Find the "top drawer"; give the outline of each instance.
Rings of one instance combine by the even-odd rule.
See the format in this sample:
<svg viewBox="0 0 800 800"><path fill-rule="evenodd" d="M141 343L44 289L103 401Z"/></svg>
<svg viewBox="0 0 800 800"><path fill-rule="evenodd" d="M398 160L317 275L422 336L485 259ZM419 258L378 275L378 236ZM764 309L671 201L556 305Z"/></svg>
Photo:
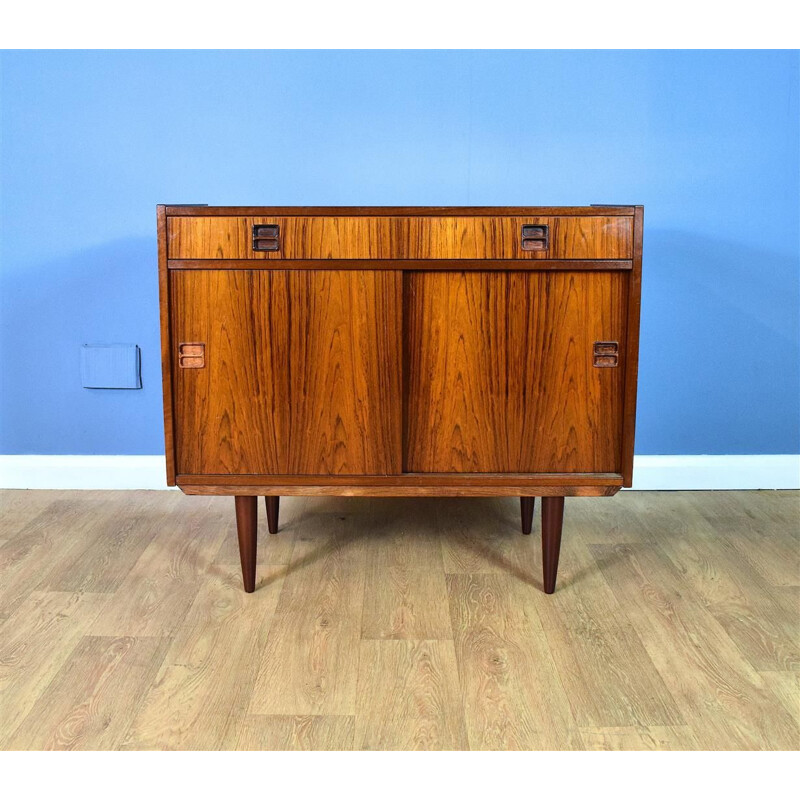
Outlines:
<svg viewBox="0 0 800 800"><path fill-rule="evenodd" d="M406 259L605 259L626 260L632 258L632 216L468 217L196 217L168 217L168 258L184 260L225 259L294 259L311 260L328 259L355 260ZM254 226L278 226L259 230L254 240Z"/></svg>

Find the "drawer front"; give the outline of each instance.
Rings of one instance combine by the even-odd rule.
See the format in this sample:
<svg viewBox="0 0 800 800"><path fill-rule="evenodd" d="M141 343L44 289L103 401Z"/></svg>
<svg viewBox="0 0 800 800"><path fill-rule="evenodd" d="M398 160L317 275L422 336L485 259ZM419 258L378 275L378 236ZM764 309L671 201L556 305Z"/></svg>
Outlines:
<svg viewBox="0 0 800 800"><path fill-rule="evenodd" d="M501 260L570 259L605 259L626 260L632 258L632 216L598 217L171 217L168 221L168 258L179 260L233 259L314 260L383 260L490 259ZM255 250L253 232L256 225L278 225L277 249Z"/></svg>

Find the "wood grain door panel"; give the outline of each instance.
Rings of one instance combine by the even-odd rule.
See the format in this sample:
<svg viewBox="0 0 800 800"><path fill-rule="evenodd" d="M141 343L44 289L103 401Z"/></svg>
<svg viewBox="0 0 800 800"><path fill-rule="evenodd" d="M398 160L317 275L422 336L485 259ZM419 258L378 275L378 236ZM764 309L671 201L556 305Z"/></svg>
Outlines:
<svg viewBox="0 0 800 800"><path fill-rule="evenodd" d="M180 260L245 259L264 260L371 260L394 259L418 260L491 259L507 260L568 259L630 259L632 255L632 218L620 216L576 217L363 217L173 217L168 220L168 258ZM276 224L280 226L280 249L276 251L253 251L252 230L254 224ZM523 225L546 225L550 227L549 250L522 250L521 230Z"/></svg>
<svg viewBox="0 0 800 800"><path fill-rule="evenodd" d="M291 306L289 382L290 408L290 439L287 474L396 474L402 470L402 410L401 393L402 347L401 339L402 273L395 271L297 271L289 272Z"/></svg>
<svg viewBox="0 0 800 800"><path fill-rule="evenodd" d="M186 474L274 474L283 472L288 444L287 410L288 406L288 274L284 271L203 271L170 274L170 291L172 299L172 340L176 353L182 341L205 344L205 366L200 369L182 369L174 357L173 381L176 411L176 456L178 472Z"/></svg>
<svg viewBox="0 0 800 800"><path fill-rule="evenodd" d="M617 272L413 272L405 275L406 399L407 428L405 466L411 472L618 472L624 363L612 368L593 367L594 341L618 341L623 353L627 276Z"/></svg>
<svg viewBox="0 0 800 800"><path fill-rule="evenodd" d="M395 474L401 470L401 273L388 271L200 270L170 273L172 341L176 349L184 342L205 344L205 367L197 369L181 369L176 356L173 377L177 423L176 438L177 471L182 474L309 474Z"/></svg>

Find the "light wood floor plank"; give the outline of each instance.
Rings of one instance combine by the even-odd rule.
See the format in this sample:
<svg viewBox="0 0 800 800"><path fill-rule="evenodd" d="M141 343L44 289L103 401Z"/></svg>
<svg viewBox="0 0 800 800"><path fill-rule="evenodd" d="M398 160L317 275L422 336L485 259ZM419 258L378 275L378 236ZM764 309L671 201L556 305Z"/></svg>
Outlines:
<svg viewBox="0 0 800 800"><path fill-rule="evenodd" d="M342 511L332 513L315 511L310 506L295 534L292 552L289 564L291 573L298 571L307 564L317 564L329 554L335 554L338 561L363 568L365 564L372 534L372 516L356 506L356 513L350 513ZM345 498L352 500L360 500L365 498Z"/></svg>
<svg viewBox="0 0 800 800"><path fill-rule="evenodd" d="M367 572L362 627L362 639L453 639L444 574L441 569L413 568L399 566L381 567L372 565Z"/></svg>
<svg viewBox="0 0 800 800"><path fill-rule="evenodd" d="M296 535L302 531L303 519L309 511L309 507L313 502L311 498L297 497L283 497L280 501L278 534L272 535L268 532L264 499L259 497L258 510L258 526L257 565L285 565L290 563ZM235 534L225 537L215 559L215 564L235 566L240 564L238 545L238 538Z"/></svg>
<svg viewBox="0 0 800 800"><path fill-rule="evenodd" d="M74 492L59 490L36 491L32 490L0 490L0 539L9 540L21 533L32 519L48 509L53 503L74 497Z"/></svg>
<svg viewBox="0 0 800 800"><path fill-rule="evenodd" d="M732 542L746 560L750 561L755 569L770 586L800 586L800 546L797 546L800 529L800 492L715 492L705 494L702 505L702 512L715 528L730 533L735 531ZM790 539L796 544L792 547L786 547Z"/></svg>
<svg viewBox="0 0 800 800"><path fill-rule="evenodd" d="M238 734L232 749L240 750L297 751L348 751L353 749L355 726L354 716L292 716L248 715L237 726Z"/></svg>
<svg viewBox="0 0 800 800"><path fill-rule="evenodd" d="M460 698L458 673L452 641L365 641L361 642L355 741L356 750L463 750L468 746Z"/></svg>
<svg viewBox="0 0 800 800"><path fill-rule="evenodd" d="M688 751L700 749L696 737L689 726L661 726L633 727L581 728L581 736L587 750L612 751Z"/></svg>
<svg viewBox="0 0 800 800"><path fill-rule="evenodd" d="M759 673L765 684L799 726L800 726L800 671L764 671ZM798 741L796 749L800 749L800 741Z"/></svg>
<svg viewBox="0 0 800 800"><path fill-rule="evenodd" d="M641 544L647 531L648 518L655 515L649 502L637 506L636 500L640 498L662 497L661 493L651 492L624 492L609 498L582 497L577 501L565 500L564 530L576 531L585 544ZM658 515L662 523L664 518Z"/></svg>
<svg viewBox="0 0 800 800"><path fill-rule="evenodd" d="M681 520L684 527L680 535L660 537L659 546L706 609L717 619L741 652L756 670L800 669L800 616L789 612L774 598L772 589L732 543L729 529L718 530L700 514L694 498L685 496L673 499L674 517Z"/></svg>
<svg viewBox="0 0 800 800"><path fill-rule="evenodd" d="M486 574L472 575L451 574L447 578L456 655L462 691L462 700L470 747L476 750L580 749L580 738L538 618L519 602L518 584L512 576Z"/></svg>
<svg viewBox="0 0 800 800"><path fill-rule="evenodd" d="M199 577L207 572L225 536L235 536L235 524L231 519L231 504L217 502L231 498L202 498L177 495L172 502L173 511L167 519L165 528L152 540L116 591L90 632L97 636L169 636L179 626L192 603L200 586Z"/></svg>
<svg viewBox="0 0 800 800"><path fill-rule="evenodd" d="M298 534L293 558L288 567L266 646L260 657L260 670L248 713L291 716L318 715L350 716L355 714L358 649L361 631L365 570L363 531L355 530L351 518L345 525L337 526L338 515L308 515L303 533Z"/></svg>
<svg viewBox="0 0 800 800"><path fill-rule="evenodd" d="M218 749L224 742L228 728L245 716L259 665L259 656L265 645L269 628L282 584L284 567L262 567L265 584L258 592L248 595L241 591L241 573L234 567L213 567L185 618L175 633L163 663L122 744L124 749L182 749L201 750Z"/></svg>
<svg viewBox="0 0 800 800"><path fill-rule="evenodd" d="M591 550L619 601L632 621L650 656L679 705L684 717L705 749L780 749L796 747L798 740L798 726L765 689L763 681L750 666L713 616L688 594L681 578L665 557L652 545L628 545L612 546L592 545Z"/></svg>
<svg viewBox="0 0 800 800"><path fill-rule="evenodd" d="M441 535L445 572L455 574L510 574L525 582L540 578L533 560L539 548L538 536L521 536L518 516L511 516L511 509L519 510L518 499L470 498L442 498L435 506L436 512L433 519Z"/></svg>
<svg viewBox="0 0 800 800"><path fill-rule="evenodd" d="M114 749L124 735L143 694L154 678L168 645L165 639L147 638L86 636L81 639L73 652L6 744L9 749L32 750L97 750Z"/></svg>
<svg viewBox="0 0 800 800"><path fill-rule="evenodd" d="M93 527L92 535L86 537L85 547L70 558L59 559L54 564L41 588L54 591L114 592L133 567L162 525L164 505L162 492L150 491L141 493L137 503L129 508L128 513L120 514L112 501L108 511L100 516L100 523Z"/></svg>
<svg viewBox="0 0 800 800"><path fill-rule="evenodd" d="M797 621L797 625L800 626L800 586L781 586L779 587L771 587L771 594L784 611L791 618Z"/></svg>
<svg viewBox="0 0 800 800"><path fill-rule="evenodd" d="M62 560L69 560L82 551L96 526L101 523L108 510L106 501L99 492L60 493L58 498L27 520L19 532L0 548L0 614L10 615L28 595L48 579L51 570L57 570Z"/></svg>
<svg viewBox="0 0 800 800"><path fill-rule="evenodd" d="M573 715L580 727L671 726L684 724L684 719L674 699L644 647L622 604L618 602L588 550L581 540L579 527L571 520L567 538L563 541L557 592L550 597L537 592L529 593L527 603L534 603L542 623L553 660L570 703Z"/></svg>
<svg viewBox="0 0 800 800"><path fill-rule="evenodd" d="M797 656L800 621L800 492L625 492L613 498L568 498L557 594L542 595L539 499L532 537L519 534L519 499L282 498L280 534L267 535L263 500L259 499L260 542L256 594L242 593L232 498L187 497L177 492L0 492L0 749L56 747L79 749L327 749L452 747L480 749L800 749L800 689Z"/></svg>
<svg viewBox="0 0 800 800"><path fill-rule="evenodd" d="M96 594L37 592L32 593L0 627L0 748L4 748L11 735L34 705L108 601L108 595Z"/></svg>
<svg viewBox="0 0 800 800"><path fill-rule="evenodd" d="M366 544L367 564L374 567L392 567L423 568L442 571L443 567L440 531L437 525L431 523L436 520L438 499L434 498L371 498L370 512L368 521L369 535Z"/></svg>

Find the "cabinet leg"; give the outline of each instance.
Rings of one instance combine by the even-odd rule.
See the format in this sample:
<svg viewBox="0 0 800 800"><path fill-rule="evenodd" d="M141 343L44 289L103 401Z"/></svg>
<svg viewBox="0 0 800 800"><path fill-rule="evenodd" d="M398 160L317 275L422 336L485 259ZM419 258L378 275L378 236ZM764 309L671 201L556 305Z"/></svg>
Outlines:
<svg viewBox="0 0 800 800"><path fill-rule="evenodd" d="M244 587L245 592L252 593L255 589L256 562L257 544L257 496L235 496L235 503L238 539Z"/></svg>
<svg viewBox="0 0 800 800"><path fill-rule="evenodd" d="M526 535L530 534L532 529L532 525L535 503L535 497L520 497L521 511L521 521L522 533Z"/></svg>
<svg viewBox="0 0 800 800"><path fill-rule="evenodd" d="M564 496L554 496L542 498L542 551L544 592L551 595L555 590L561 541L564 507Z"/></svg>
<svg viewBox="0 0 800 800"><path fill-rule="evenodd" d="M280 496L266 496L265 499L269 534L276 534L278 531L279 510Z"/></svg>

